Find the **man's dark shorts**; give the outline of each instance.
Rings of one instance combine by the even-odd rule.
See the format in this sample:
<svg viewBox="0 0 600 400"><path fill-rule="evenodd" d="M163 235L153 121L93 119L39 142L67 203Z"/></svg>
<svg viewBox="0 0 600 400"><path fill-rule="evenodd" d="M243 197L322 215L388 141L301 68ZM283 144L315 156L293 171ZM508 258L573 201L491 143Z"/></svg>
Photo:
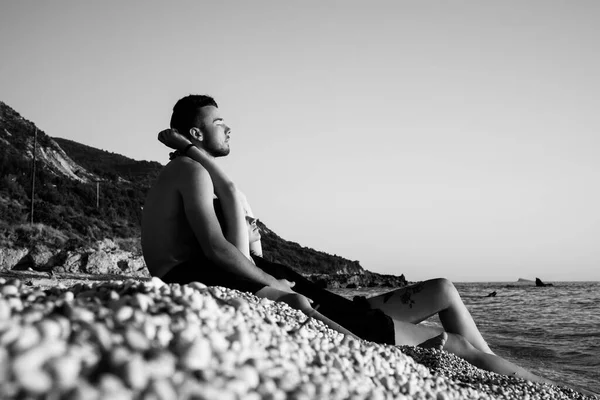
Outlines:
<svg viewBox="0 0 600 400"><path fill-rule="evenodd" d="M384 344L395 344L395 332L393 320L381 310L372 308L364 296L358 296L352 301L324 289L305 278L287 266L267 261L259 257L253 257L257 266L264 271L278 279L285 279L295 282L293 290L313 300L313 307L319 306L318 311L329 318L363 339ZM223 286L254 294L266 286L226 272L219 272L221 268L210 265L200 265L188 261L175 267L162 278L163 282L184 284L196 281L201 282L209 286Z"/></svg>

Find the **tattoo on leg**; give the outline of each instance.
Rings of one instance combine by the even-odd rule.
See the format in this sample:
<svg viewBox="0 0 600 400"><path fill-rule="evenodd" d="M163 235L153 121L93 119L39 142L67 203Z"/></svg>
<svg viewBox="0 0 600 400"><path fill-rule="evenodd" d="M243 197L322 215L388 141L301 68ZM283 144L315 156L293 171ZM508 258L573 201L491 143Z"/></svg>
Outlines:
<svg viewBox="0 0 600 400"><path fill-rule="evenodd" d="M402 295L401 300L403 304L408 304L410 309L413 305L415 302L412 298L411 300L411 295L419 293L423 288L424 286L424 282L419 282L414 285L407 287L405 291ZM384 301L385 303L385 299L384 297Z"/></svg>

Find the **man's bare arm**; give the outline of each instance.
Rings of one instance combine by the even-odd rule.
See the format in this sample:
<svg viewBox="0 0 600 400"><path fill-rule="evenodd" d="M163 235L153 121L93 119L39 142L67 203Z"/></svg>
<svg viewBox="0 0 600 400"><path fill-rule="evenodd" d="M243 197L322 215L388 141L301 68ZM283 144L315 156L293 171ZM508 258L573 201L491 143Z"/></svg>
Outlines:
<svg viewBox="0 0 600 400"><path fill-rule="evenodd" d="M290 283L285 280L278 280L257 267L223 236L221 229L213 208L213 185L210 175L199 163L190 160L184 162L185 167L179 185L179 190L182 196L186 217L205 255L214 263L232 273L281 290L292 292Z"/></svg>

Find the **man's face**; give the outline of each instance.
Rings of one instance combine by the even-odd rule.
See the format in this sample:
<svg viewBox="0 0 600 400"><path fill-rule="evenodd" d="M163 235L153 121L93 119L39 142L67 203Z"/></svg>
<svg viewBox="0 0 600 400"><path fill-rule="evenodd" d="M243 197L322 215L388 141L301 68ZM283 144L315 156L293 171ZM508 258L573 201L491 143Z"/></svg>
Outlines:
<svg viewBox="0 0 600 400"><path fill-rule="evenodd" d="M224 122L217 107L211 106L205 106L200 109L201 130L203 139L202 142L202 146L207 152L215 157L225 156L229 154L230 150L229 143L230 132L231 130Z"/></svg>

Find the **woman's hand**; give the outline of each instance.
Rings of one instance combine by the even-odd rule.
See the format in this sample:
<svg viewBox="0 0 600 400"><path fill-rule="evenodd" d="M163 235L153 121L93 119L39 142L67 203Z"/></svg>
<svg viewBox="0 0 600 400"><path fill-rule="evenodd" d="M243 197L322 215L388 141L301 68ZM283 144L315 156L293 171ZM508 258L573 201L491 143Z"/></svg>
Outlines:
<svg viewBox="0 0 600 400"><path fill-rule="evenodd" d="M291 289L295 284L295 282L292 282L285 279L278 279L271 284L270 287L289 293L296 293Z"/></svg>
<svg viewBox="0 0 600 400"><path fill-rule="evenodd" d="M182 150L186 148L192 142L181 134L175 129L168 128L162 131L158 135L158 140L166 146L176 150Z"/></svg>

